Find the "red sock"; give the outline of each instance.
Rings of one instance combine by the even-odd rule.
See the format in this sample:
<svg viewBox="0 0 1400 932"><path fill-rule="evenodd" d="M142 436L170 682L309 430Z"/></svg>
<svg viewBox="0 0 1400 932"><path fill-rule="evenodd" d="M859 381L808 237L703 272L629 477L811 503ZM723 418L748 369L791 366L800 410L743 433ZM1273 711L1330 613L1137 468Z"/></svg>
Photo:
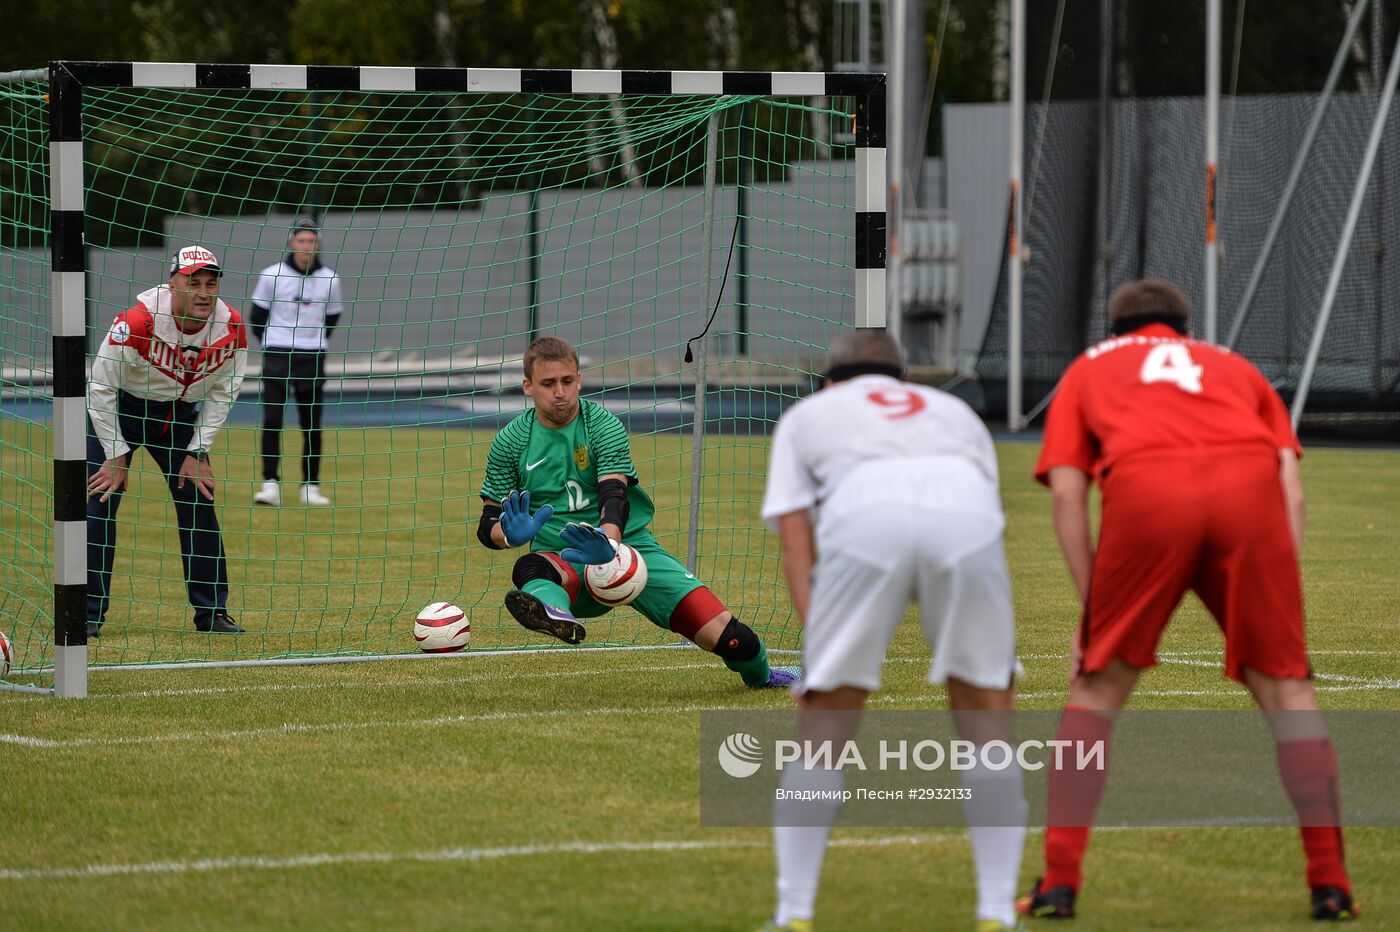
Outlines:
<svg viewBox="0 0 1400 932"><path fill-rule="evenodd" d="M1307 880L1309 887L1335 886L1350 894L1350 884L1345 868L1339 787L1340 777L1336 754L1330 740L1325 738L1301 741L1279 742L1276 747L1278 765L1283 783L1298 816L1302 840L1307 860Z"/></svg>
<svg viewBox="0 0 1400 932"><path fill-rule="evenodd" d="M1042 884L1044 890L1066 884L1077 892L1082 882L1082 862L1088 844L1090 827L1105 788L1107 776L1107 748L1113 728L1113 719L1097 712L1071 706L1066 708L1055 738L1076 743L1064 751L1063 770L1051 768L1048 784L1048 805L1045 853L1046 868ZM1074 769L1080 746L1090 746L1099 741L1105 744L1104 769Z"/></svg>

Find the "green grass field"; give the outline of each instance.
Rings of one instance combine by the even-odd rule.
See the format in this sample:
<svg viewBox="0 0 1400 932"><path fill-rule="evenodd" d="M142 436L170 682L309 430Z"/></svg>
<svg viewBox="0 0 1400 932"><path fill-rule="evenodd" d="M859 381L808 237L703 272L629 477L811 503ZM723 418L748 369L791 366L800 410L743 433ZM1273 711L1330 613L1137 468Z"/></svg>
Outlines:
<svg viewBox="0 0 1400 932"><path fill-rule="evenodd" d="M688 650L590 651L558 650L325 666L163 671L94 670L86 702L0 692L0 927L21 929L754 928L772 910L772 855L768 830L701 828L698 803L698 708L786 709L785 693L747 691L713 657ZM247 645L211 646L189 634L169 506L149 467L122 516L127 575L95 659L100 662L326 649L405 650L412 607L456 593L470 607L481 647L523 642L495 605L504 574L489 571L463 520L485 456L476 436L445 431L343 432L332 441L335 509L253 511L252 431L230 429L221 470L236 614L253 630ZM1314 449L1303 462L1311 509L1304 558L1311 641L1325 708L1400 709L1394 566L1400 550L1400 453ZM1301 850L1291 829L1138 829L1100 832L1091 849L1076 928L1308 928ZM972 923L973 881L967 839L957 829L837 829L826 864L817 918L822 929L965 929ZM1057 709L1065 691L1065 646L1076 621L1072 593L1050 530L1048 495L1029 479L1036 446L1001 446L1026 708ZM762 483L763 442L711 454L731 478L707 480L707 509L700 571L720 594L790 647L773 540L751 528ZM1247 708L1245 693L1199 662L1219 659L1219 635L1193 599L1167 632L1163 665L1144 677L1137 708ZM1351 830L1348 860L1369 928L1390 928L1400 911L1400 830ZM919 633L907 622L893 647L878 708L938 707L942 697L923 681ZM688 487L683 446L673 438L638 438L637 457L656 471L656 498L674 507ZM46 467L6 425L7 517L39 498ZM35 531L8 517L2 538L7 567L41 559ZM7 568L17 588L6 613L43 603L46 578ZM622 613L598 633L614 641L661 642ZM1027 884L1041 866L1039 833L1031 833L1022 874ZM683 513L672 507L662 517L661 535L677 546Z"/></svg>

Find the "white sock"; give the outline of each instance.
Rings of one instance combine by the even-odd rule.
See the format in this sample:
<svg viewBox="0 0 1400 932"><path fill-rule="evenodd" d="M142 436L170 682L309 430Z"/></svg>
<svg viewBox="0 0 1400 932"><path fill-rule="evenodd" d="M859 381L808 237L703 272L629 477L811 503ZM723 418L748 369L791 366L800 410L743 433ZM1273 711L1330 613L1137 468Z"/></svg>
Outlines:
<svg viewBox="0 0 1400 932"><path fill-rule="evenodd" d="M979 757L975 768L962 772L962 781L973 797L964 804L972 845L978 885L977 918L998 920L1012 927L1016 924L1014 901L1024 845L1028 807L1024 796L1022 772L1014 761L1005 770L995 771L986 767Z"/></svg>
<svg viewBox="0 0 1400 932"><path fill-rule="evenodd" d="M831 830L840 808L839 799L782 799L775 804L774 839L778 870L777 877L778 906L774 922L780 926L794 919L808 920L813 917L822 864ZM810 770L791 765L784 770L782 785L785 790L822 793L838 793L843 787L843 777L840 771L821 768Z"/></svg>

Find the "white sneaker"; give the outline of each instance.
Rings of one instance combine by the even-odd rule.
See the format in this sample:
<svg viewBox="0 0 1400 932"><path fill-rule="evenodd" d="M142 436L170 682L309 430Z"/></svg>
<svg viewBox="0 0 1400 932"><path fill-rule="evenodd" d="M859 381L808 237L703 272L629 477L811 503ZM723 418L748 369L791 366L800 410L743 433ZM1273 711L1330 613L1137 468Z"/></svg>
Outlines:
<svg viewBox="0 0 1400 932"><path fill-rule="evenodd" d="M276 480L265 480L261 489L253 498L255 504L271 506L279 506L281 502L280 495L280 483Z"/></svg>
<svg viewBox="0 0 1400 932"><path fill-rule="evenodd" d="M317 484L302 484L300 492L300 500L301 504L309 506L330 506L331 500L322 494Z"/></svg>

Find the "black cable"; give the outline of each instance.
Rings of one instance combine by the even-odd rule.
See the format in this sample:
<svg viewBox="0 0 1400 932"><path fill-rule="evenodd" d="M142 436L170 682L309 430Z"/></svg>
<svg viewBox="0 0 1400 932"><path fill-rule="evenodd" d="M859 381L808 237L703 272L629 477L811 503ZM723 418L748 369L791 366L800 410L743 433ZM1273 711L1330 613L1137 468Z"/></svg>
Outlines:
<svg viewBox="0 0 1400 932"><path fill-rule="evenodd" d="M727 281L737 239L737 234L740 218L736 215L733 232L726 262L719 289L712 312L703 330L699 333L686 341L686 348L684 359L685 363L692 363L694 359L691 347L691 343L706 336L714 321L722 301L725 285Z"/></svg>
<svg viewBox="0 0 1400 932"><path fill-rule="evenodd" d="M707 323L701 332L687 340L684 361L688 364L694 361L691 345L694 341L704 338L708 333L717 315L723 296L736 246L740 217L737 210L725 266L715 304ZM745 124L741 109L741 120L738 131L738 157L743 159L743 136ZM705 256L705 268L708 275L709 257Z"/></svg>

